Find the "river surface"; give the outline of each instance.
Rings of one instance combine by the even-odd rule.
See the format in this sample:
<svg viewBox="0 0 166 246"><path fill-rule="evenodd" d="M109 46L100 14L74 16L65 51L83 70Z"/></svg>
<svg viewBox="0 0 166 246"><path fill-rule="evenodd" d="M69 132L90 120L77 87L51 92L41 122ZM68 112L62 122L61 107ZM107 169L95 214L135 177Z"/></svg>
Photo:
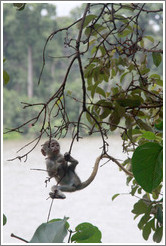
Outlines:
<svg viewBox="0 0 166 246"><path fill-rule="evenodd" d="M89 222L98 227L102 233L102 243L116 244L152 243L151 237L147 243L142 237L142 232L137 228L138 219L133 220L134 216L131 212L133 205L137 200L137 198L125 194L117 197L113 202L111 197L117 193L130 193L130 187L126 186L126 175L112 162L108 162L100 168L94 181L88 187L83 190L72 193L66 193L66 199L62 200L54 200L53 205L49 219L69 217L68 221L72 230L80 223L85 222ZM54 183L53 179L46 187L44 182L47 176L46 172L30 170L33 168L45 169L45 159L40 152L42 141L34 151L30 153L26 162L17 160L10 162L8 160L23 152L17 154L16 151L28 143L28 140L23 141L4 141L4 148L3 155L4 159L3 168L3 211L7 217L7 223L3 228L3 242L20 244L23 242L9 236L13 233L27 240L31 239L36 229L41 223L46 222L51 201L51 199L46 200L51 187ZM100 155L102 143L99 138L88 138L75 143L72 150L72 156L79 161L76 170L83 182L89 177L95 162L96 157ZM125 157L122 151L122 144L120 138L113 136L108 140L109 146L109 154L122 161ZM67 152L71 142L70 138L60 140L62 153ZM102 160L101 165L107 161Z"/></svg>

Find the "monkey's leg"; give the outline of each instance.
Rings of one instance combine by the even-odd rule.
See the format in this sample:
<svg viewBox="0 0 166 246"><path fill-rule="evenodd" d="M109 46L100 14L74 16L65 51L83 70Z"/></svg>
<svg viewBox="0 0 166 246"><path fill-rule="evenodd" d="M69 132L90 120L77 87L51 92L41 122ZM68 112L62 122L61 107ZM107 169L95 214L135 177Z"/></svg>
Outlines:
<svg viewBox="0 0 166 246"><path fill-rule="evenodd" d="M59 186L54 186L50 189L53 191L58 189L59 191L68 192L73 192L77 190L76 186L68 185L57 185Z"/></svg>
<svg viewBox="0 0 166 246"><path fill-rule="evenodd" d="M52 199L56 199L54 198L59 199L65 199L66 197L61 191L58 186L54 186L50 189L53 191L49 193L49 194Z"/></svg>

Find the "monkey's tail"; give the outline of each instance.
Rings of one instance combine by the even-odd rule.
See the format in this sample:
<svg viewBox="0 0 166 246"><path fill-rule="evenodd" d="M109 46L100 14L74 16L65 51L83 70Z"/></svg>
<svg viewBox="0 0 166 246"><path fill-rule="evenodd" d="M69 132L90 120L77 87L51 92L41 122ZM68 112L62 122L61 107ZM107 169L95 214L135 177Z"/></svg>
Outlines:
<svg viewBox="0 0 166 246"><path fill-rule="evenodd" d="M77 190L79 190L83 189L89 185L94 179L97 173L100 161L100 160L105 156L101 155L96 159L95 164L93 170L89 178L85 181L80 184L81 185L77 187Z"/></svg>
<svg viewBox="0 0 166 246"><path fill-rule="evenodd" d="M128 175L132 177L133 177L133 174L129 171L123 166L114 158L111 156L107 154L102 154L104 155L100 155L96 160L95 163L94 168L89 178L85 181L80 184L81 185L77 187L76 190L80 190L83 189L89 185L94 179L97 173L100 161L103 158L107 158L114 162L115 163Z"/></svg>

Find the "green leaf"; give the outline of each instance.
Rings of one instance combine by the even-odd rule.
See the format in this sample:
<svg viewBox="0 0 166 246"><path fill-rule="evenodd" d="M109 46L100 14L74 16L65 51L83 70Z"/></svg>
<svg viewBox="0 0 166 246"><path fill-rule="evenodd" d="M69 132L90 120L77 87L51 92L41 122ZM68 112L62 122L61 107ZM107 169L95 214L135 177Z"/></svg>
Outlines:
<svg viewBox="0 0 166 246"><path fill-rule="evenodd" d="M154 140L156 137L155 133L154 133L150 131L141 131L143 132L142 137L148 140Z"/></svg>
<svg viewBox="0 0 166 246"><path fill-rule="evenodd" d="M145 38L152 42L153 43L154 42L154 38L151 36L144 36L144 38Z"/></svg>
<svg viewBox="0 0 166 246"><path fill-rule="evenodd" d="M98 16L95 15L87 15L84 22L83 27L84 28L93 20ZM81 28L82 20L80 20L77 24L77 28L80 29Z"/></svg>
<svg viewBox="0 0 166 246"><path fill-rule="evenodd" d="M160 205L157 209L157 219L160 224L163 224L163 212L161 207Z"/></svg>
<svg viewBox="0 0 166 246"><path fill-rule="evenodd" d="M56 221L62 221L62 219L56 218L58 219L53 219L49 221L48 222L48 223L52 223ZM67 229L70 227L69 223L67 221L69 218L70 217L65 217L66 220L66 224L65 225Z"/></svg>
<svg viewBox="0 0 166 246"><path fill-rule="evenodd" d="M150 221L148 222L147 222L143 229L143 238L146 240L148 240L149 236L151 232L152 226L152 222Z"/></svg>
<svg viewBox="0 0 166 246"><path fill-rule="evenodd" d="M116 99L117 102L120 106L125 107L136 107L140 105L141 103L142 102L138 99L134 99L124 98L122 99Z"/></svg>
<svg viewBox="0 0 166 246"><path fill-rule="evenodd" d="M143 229L144 226L150 218L151 206L150 206L148 207L147 208L145 214L144 214L138 224L138 228L141 229Z"/></svg>
<svg viewBox="0 0 166 246"><path fill-rule="evenodd" d="M112 197L112 201L117 197L121 194L114 194Z"/></svg>
<svg viewBox="0 0 166 246"><path fill-rule="evenodd" d="M160 79L160 75L156 74L153 74L149 76L149 78Z"/></svg>
<svg viewBox="0 0 166 246"><path fill-rule="evenodd" d="M163 121L159 122L159 123L154 125L157 130L162 131L163 131Z"/></svg>
<svg viewBox="0 0 166 246"><path fill-rule="evenodd" d="M18 11L20 11L24 9L26 4L27 3L13 3L13 6L16 7Z"/></svg>
<svg viewBox="0 0 166 246"><path fill-rule="evenodd" d="M140 118L136 119L136 122L138 126L142 129L144 129L144 130L153 132L153 130L150 126L140 119L138 119Z"/></svg>
<svg viewBox="0 0 166 246"><path fill-rule="evenodd" d="M70 95L68 96L72 95L72 91L70 90L68 90L67 93L67 95Z"/></svg>
<svg viewBox="0 0 166 246"><path fill-rule="evenodd" d="M128 29L129 30L126 29L121 32L119 33L118 34L119 37L124 37L132 33L132 30Z"/></svg>
<svg viewBox="0 0 166 246"><path fill-rule="evenodd" d="M8 83L10 79L10 78L7 72L4 70L3 73L3 79L5 84L9 84Z"/></svg>
<svg viewBox="0 0 166 246"><path fill-rule="evenodd" d="M109 116L110 130L113 131L117 128L117 124L118 125L120 121L120 117L117 111L113 111L110 117Z"/></svg>
<svg viewBox="0 0 166 246"><path fill-rule="evenodd" d="M105 119L107 117L111 114L111 110L107 108L103 108L103 111L100 116L101 119Z"/></svg>
<svg viewBox="0 0 166 246"><path fill-rule="evenodd" d="M71 242L82 243L101 243L101 234L100 230L96 227L89 223L85 223L87 222L83 223L82 223L78 225L75 229L76 229L76 233L71 237Z"/></svg>
<svg viewBox="0 0 166 246"><path fill-rule="evenodd" d="M96 89L96 93L97 93L103 96L104 97L106 97L105 92L102 88L98 87Z"/></svg>
<svg viewBox="0 0 166 246"><path fill-rule="evenodd" d="M3 227L7 222L7 216L6 218L5 214L3 214Z"/></svg>
<svg viewBox="0 0 166 246"><path fill-rule="evenodd" d="M157 67L159 66L162 60L161 54L159 53L153 52L152 55L154 65Z"/></svg>
<svg viewBox="0 0 166 246"><path fill-rule="evenodd" d="M89 123L92 125L94 122L89 113L86 112L86 117Z"/></svg>
<svg viewBox="0 0 166 246"><path fill-rule="evenodd" d="M116 71L116 70L112 68L111 74L111 78L115 77L117 72Z"/></svg>
<svg viewBox="0 0 166 246"><path fill-rule="evenodd" d="M66 224L67 218L65 218L62 220L49 223L44 223L39 226L35 232L31 240L30 239L30 243L63 243L63 241L65 237L67 234Z"/></svg>
<svg viewBox="0 0 166 246"><path fill-rule="evenodd" d="M122 82L123 81L125 77L129 72L125 72L124 75L123 73L120 79L121 84Z"/></svg>
<svg viewBox="0 0 166 246"><path fill-rule="evenodd" d="M138 184L147 192L152 193L153 190L159 185L162 180L162 147L157 143L153 143L149 142L137 147L133 154L132 159L132 168L134 176Z"/></svg>
<svg viewBox="0 0 166 246"><path fill-rule="evenodd" d="M141 75L145 75L145 74L149 73L150 69L146 67L145 67L141 69L140 70Z"/></svg>
<svg viewBox="0 0 166 246"><path fill-rule="evenodd" d="M124 9L129 10L133 12L134 10L134 8L129 4L124 4L122 5L122 9Z"/></svg>
<svg viewBox="0 0 166 246"><path fill-rule="evenodd" d="M143 214L146 213L147 209L147 205L145 203L141 198L137 203L134 204L134 207L132 211L131 212L137 215Z"/></svg>
<svg viewBox="0 0 166 246"><path fill-rule="evenodd" d="M163 231L163 227L158 227L155 232L153 236L153 238L154 242L159 243L160 243L160 242L162 239Z"/></svg>

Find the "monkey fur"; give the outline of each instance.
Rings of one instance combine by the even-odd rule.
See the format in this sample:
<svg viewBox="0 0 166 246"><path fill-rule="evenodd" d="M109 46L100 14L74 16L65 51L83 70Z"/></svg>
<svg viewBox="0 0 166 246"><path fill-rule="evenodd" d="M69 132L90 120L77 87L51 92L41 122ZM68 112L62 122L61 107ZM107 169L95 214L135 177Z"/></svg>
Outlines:
<svg viewBox="0 0 166 246"><path fill-rule="evenodd" d="M93 180L95 177L97 173L99 164L101 157L97 158L94 168L90 176L85 182L81 182L80 178L78 176L75 171L75 169L78 163L78 161L73 158L69 153L65 153L64 156L60 153L60 146L58 142L54 139L50 140L52 141L46 141L42 146L42 147L41 151L44 156L47 156L46 161L46 166L48 174L50 178L54 177L57 181L57 185L55 185L51 188L52 192L50 193L50 197L53 198L61 198L61 199L65 198L65 195L61 192L72 192L83 189L89 185ZM69 162L72 164L68 165L68 163Z"/></svg>

